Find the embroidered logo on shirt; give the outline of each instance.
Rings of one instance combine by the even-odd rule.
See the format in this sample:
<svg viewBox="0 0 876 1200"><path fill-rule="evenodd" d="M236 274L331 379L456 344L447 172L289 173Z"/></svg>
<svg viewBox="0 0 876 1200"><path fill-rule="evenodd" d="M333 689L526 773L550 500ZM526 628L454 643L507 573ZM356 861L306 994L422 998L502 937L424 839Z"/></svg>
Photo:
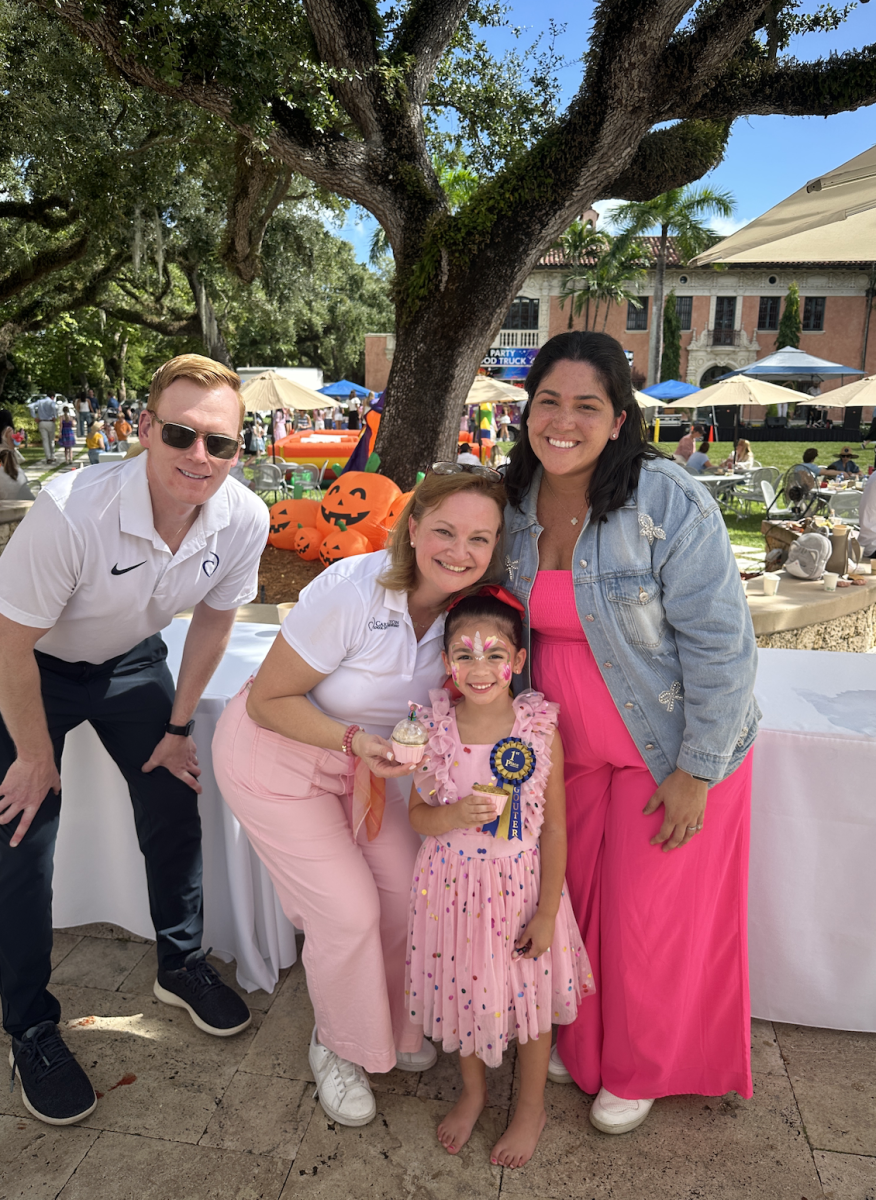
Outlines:
<svg viewBox="0 0 876 1200"><path fill-rule="evenodd" d="M682 698L682 687L679 681L674 681L668 689L659 694L658 699L660 703L666 705L668 713L674 711L675 701Z"/></svg>
<svg viewBox="0 0 876 1200"><path fill-rule="evenodd" d="M122 575L139 567L145 564L146 560L143 560L142 562L134 564L132 566L120 569L117 563L111 568L111 574L116 575Z"/></svg>
<svg viewBox="0 0 876 1200"><path fill-rule="evenodd" d="M664 530L659 526L655 525L650 515L643 513L638 513L638 520L640 531L640 536L645 537L648 541L650 547L655 540L665 540L666 535Z"/></svg>
<svg viewBox="0 0 876 1200"><path fill-rule="evenodd" d="M395 619L391 619L387 621L381 621L373 617L367 624L368 630L373 631L382 630L399 627L399 621Z"/></svg>
<svg viewBox="0 0 876 1200"><path fill-rule="evenodd" d="M220 560L218 554L212 551L205 559L202 564L202 568L205 574L210 578L218 567Z"/></svg>

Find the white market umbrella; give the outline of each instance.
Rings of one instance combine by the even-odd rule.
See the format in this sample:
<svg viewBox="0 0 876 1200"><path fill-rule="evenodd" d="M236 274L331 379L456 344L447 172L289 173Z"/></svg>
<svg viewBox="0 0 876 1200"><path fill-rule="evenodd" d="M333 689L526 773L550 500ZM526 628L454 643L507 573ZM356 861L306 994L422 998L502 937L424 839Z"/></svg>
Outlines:
<svg viewBox="0 0 876 1200"><path fill-rule="evenodd" d="M466 405L514 402L521 403L527 401L527 393L522 389L490 377L478 375L474 380L465 401Z"/></svg>
<svg viewBox="0 0 876 1200"><path fill-rule="evenodd" d="M720 406L764 405L783 403L799 403L801 399L800 393L759 379L737 375L730 378L721 380L695 393L664 405L665 408L675 409Z"/></svg>
<svg viewBox="0 0 876 1200"><path fill-rule="evenodd" d="M283 408L289 408L306 411L330 407L334 404L331 399L304 385L289 379L273 371L267 371L255 377L243 386L241 390L247 412L258 412Z"/></svg>
<svg viewBox="0 0 876 1200"><path fill-rule="evenodd" d="M876 375L872 375L834 390L827 391L816 397L809 398L806 402L824 407L843 407L876 405Z"/></svg>
<svg viewBox="0 0 876 1200"><path fill-rule="evenodd" d="M876 145L833 170L809 182L761 216L691 260L693 267L715 263L811 262L876 261Z"/></svg>

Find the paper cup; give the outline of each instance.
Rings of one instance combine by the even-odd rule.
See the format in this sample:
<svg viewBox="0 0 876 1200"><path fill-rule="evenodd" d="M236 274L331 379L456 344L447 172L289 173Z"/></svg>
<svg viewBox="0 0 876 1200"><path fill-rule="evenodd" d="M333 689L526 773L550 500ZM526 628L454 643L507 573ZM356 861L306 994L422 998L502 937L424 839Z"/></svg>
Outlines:
<svg viewBox="0 0 876 1200"><path fill-rule="evenodd" d="M834 572L825 572L823 576L823 588L827 591L836 591L839 578L839 574Z"/></svg>
<svg viewBox="0 0 876 1200"><path fill-rule="evenodd" d="M487 791L477 784L472 785L472 792L476 794L483 800L488 801L493 805L494 811L494 817L498 817L503 811L507 802L508 795L505 791L501 795Z"/></svg>
<svg viewBox="0 0 876 1200"><path fill-rule="evenodd" d="M769 596L776 596L779 584L779 576L776 574L766 574L763 578L763 594Z"/></svg>

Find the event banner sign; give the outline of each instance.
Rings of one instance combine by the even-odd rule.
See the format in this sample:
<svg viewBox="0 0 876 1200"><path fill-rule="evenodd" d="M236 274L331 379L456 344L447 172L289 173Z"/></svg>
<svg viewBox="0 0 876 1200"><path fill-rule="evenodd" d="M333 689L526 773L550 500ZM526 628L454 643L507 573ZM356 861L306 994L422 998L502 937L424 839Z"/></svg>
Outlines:
<svg viewBox="0 0 876 1200"><path fill-rule="evenodd" d="M481 366L485 368L498 368L517 367L528 369L538 352L538 348L491 348L482 361Z"/></svg>

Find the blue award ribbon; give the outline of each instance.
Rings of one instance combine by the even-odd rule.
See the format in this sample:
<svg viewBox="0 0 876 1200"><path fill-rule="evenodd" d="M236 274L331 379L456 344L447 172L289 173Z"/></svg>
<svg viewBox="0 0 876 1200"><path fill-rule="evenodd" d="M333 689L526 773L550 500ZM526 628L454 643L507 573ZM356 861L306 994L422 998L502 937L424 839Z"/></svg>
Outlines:
<svg viewBox="0 0 876 1200"><path fill-rule="evenodd" d="M482 826L482 831L508 840L515 838L522 840L521 786L534 773L536 758L531 745L519 738L509 737L501 740L493 747L490 756L490 766L493 773L507 790L510 783L510 803L506 803L504 810L494 821Z"/></svg>

